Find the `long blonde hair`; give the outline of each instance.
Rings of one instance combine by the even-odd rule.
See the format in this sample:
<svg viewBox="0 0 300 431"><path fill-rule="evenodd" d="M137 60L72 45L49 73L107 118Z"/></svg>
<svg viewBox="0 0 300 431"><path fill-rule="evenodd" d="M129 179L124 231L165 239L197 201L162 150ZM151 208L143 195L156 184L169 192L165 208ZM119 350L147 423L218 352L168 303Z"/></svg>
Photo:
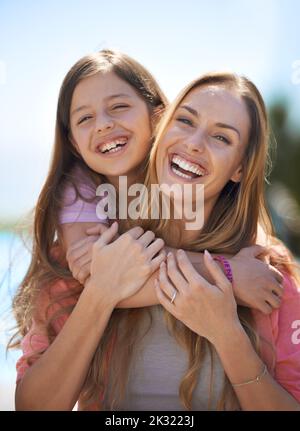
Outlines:
<svg viewBox="0 0 300 431"><path fill-rule="evenodd" d="M157 236L164 238L167 244L196 251L207 249L215 253L236 254L241 248L255 244L258 224L262 226L267 235L273 238L274 232L264 197L264 183L269 170L269 130L266 110L263 99L254 84L246 78L227 73L210 73L194 81L186 87L168 109L159 126L151 153L145 182L150 195L151 184L158 184L156 165L157 149L177 108L190 91L195 88L211 85L222 86L237 92L245 103L250 120L249 140L243 161L243 175L240 184L229 182L223 189L207 222L196 241L186 244L181 240L180 235L175 236L169 220L161 218L154 220L140 220L140 225L155 232ZM106 391L106 407L112 409L117 408L124 395L128 378L128 371L132 355L138 340L138 323L144 316L146 309L139 310L115 310L110 320L105 336L101 341L96 352L83 394L83 399L96 401L95 392L96 388ZM192 397L202 365L204 354L209 351L213 365L214 348L207 340L191 331L165 311L166 323L178 342L188 354L188 367L181 381L179 395L183 406L188 409L192 409ZM238 307L239 317L255 349L259 352L260 340L255 330L250 309ZM218 403L217 409L237 408L238 404L229 380L224 376L223 391ZM135 223L129 220L121 226L124 230ZM213 380L213 369L211 369L210 394ZM285 265L285 269L292 275L291 266ZM272 264L278 264L279 259L275 259ZM108 360L110 369L105 369ZM173 237L177 238L174 245ZM109 379L110 384L108 389L107 384ZM151 213L151 199L149 210Z"/></svg>

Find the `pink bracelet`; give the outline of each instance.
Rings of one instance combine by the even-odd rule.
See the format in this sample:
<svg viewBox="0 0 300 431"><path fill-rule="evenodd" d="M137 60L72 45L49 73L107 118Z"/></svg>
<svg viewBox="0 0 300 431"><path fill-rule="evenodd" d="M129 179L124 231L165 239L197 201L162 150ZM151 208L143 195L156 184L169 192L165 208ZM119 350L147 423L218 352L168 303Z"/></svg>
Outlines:
<svg viewBox="0 0 300 431"><path fill-rule="evenodd" d="M233 283L233 275L230 263L229 262L224 256L219 255L219 256L214 257L214 261L215 260L221 263L225 272L225 274L228 280L232 283Z"/></svg>

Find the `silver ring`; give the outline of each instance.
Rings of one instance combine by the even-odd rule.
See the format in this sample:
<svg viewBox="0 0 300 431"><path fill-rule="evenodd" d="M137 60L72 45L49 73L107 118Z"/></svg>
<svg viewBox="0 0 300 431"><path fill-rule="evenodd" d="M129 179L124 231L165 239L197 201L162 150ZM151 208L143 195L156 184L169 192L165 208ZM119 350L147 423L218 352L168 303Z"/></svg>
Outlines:
<svg viewBox="0 0 300 431"><path fill-rule="evenodd" d="M177 291L175 288L173 295L171 299L171 304L174 303L177 293Z"/></svg>

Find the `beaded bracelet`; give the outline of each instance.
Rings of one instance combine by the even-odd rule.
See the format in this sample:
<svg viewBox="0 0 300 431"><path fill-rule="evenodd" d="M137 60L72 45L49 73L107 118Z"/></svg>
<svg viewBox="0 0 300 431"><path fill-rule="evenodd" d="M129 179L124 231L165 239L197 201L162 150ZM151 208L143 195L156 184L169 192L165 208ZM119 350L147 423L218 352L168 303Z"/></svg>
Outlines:
<svg viewBox="0 0 300 431"><path fill-rule="evenodd" d="M222 265L223 268L225 272L225 274L228 280L232 283L233 283L233 275L230 263L229 262L224 256L219 255L219 256L214 257L214 260L219 261Z"/></svg>
<svg viewBox="0 0 300 431"><path fill-rule="evenodd" d="M265 364L263 370L258 376L257 375L255 379L244 382L245 383L232 384L233 387L237 387L247 385L253 383L258 383L261 379L267 372L267 367Z"/></svg>

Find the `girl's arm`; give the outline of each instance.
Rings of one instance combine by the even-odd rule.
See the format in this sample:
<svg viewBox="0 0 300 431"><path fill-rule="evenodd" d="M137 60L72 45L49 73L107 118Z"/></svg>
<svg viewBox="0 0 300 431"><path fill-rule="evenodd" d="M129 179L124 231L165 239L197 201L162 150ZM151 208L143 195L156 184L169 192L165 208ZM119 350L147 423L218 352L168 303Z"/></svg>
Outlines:
<svg viewBox="0 0 300 431"><path fill-rule="evenodd" d="M142 228L133 228L117 240L112 242L117 232L117 222L108 229L94 245L90 280L86 284L71 314L54 341L34 364L28 369L18 384L16 390L16 410L71 410L78 399L92 359L113 310L118 302L135 293L154 270L158 268L164 257L162 251L163 243L160 239L153 242L154 236L143 232ZM41 305L36 313L41 321L40 316L47 316L47 312L40 311ZM50 294L48 300L44 301L43 309L48 310ZM102 270L98 272L99 262Z"/></svg>

